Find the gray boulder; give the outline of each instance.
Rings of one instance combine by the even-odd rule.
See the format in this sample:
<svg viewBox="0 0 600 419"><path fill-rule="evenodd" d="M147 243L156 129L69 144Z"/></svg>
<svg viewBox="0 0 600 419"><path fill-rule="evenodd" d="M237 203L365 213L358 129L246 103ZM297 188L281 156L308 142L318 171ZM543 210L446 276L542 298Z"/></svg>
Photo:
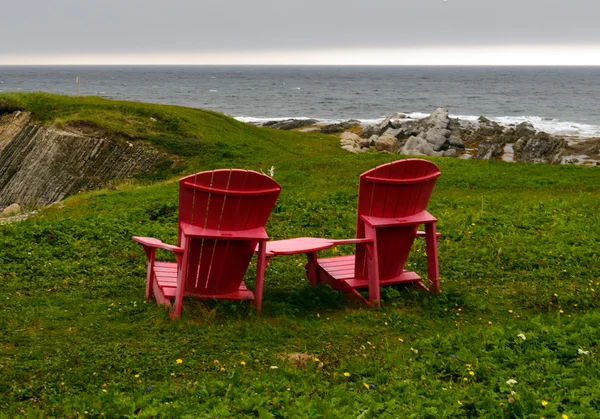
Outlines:
<svg viewBox="0 0 600 419"><path fill-rule="evenodd" d="M474 157L475 159L488 160L493 159L497 157L501 154L505 144L501 141L498 142L494 141L486 141L479 144L478 151Z"/></svg>
<svg viewBox="0 0 600 419"><path fill-rule="evenodd" d="M388 136L398 138L402 135L403 131L402 128L389 128L381 135L386 136Z"/></svg>
<svg viewBox="0 0 600 419"><path fill-rule="evenodd" d="M395 137L387 136L380 136L376 142L375 146L376 150L381 152L383 151L391 153L395 153L398 152L399 145L399 141Z"/></svg>
<svg viewBox="0 0 600 419"><path fill-rule="evenodd" d="M452 147L464 148L464 144L463 140L459 137L454 135L451 135L448 139L448 145Z"/></svg>
<svg viewBox="0 0 600 419"><path fill-rule="evenodd" d="M361 139L361 137L354 133L352 132L346 131L342 133L340 137L343 140L351 140L356 143L358 143Z"/></svg>
<svg viewBox="0 0 600 419"><path fill-rule="evenodd" d="M526 122L522 122L515 127L515 135L518 137L531 137L535 135L536 131L532 124Z"/></svg>
<svg viewBox="0 0 600 419"><path fill-rule="evenodd" d="M455 157L457 156L457 152L456 149L449 149L445 151L444 150L443 155L445 157Z"/></svg>
<svg viewBox="0 0 600 419"><path fill-rule="evenodd" d="M438 108L433 112L432 112L428 118L424 118L422 122L424 126L431 128L446 129L450 121L448 115L448 111L443 108Z"/></svg>
<svg viewBox="0 0 600 419"><path fill-rule="evenodd" d="M377 141L379 138L379 136L377 135L373 135L369 137L368 141L370 146L375 146Z"/></svg>
<svg viewBox="0 0 600 419"><path fill-rule="evenodd" d="M343 145L341 148L344 150L351 152L355 154L357 154L359 151L360 150L352 145Z"/></svg>
<svg viewBox="0 0 600 419"><path fill-rule="evenodd" d="M540 132L533 137L528 139L524 138L519 139L513 146L515 156L518 161L531 162L536 163L545 162L553 164L561 162L561 155L567 144L563 138L552 136L546 133Z"/></svg>
<svg viewBox="0 0 600 419"><path fill-rule="evenodd" d="M374 132L379 135L382 135L388 128L392 128L392 129L396 128L394 122L394 120L398 119L406 116L403 114L397 113L393 113L385 118L382 122L375 126Z"/></svg>
<svg viewBox="0 0 600 419"><path fill-rule="evenodd" d="M443 135L444 130L434 128L428 131L427 131L425 135L425 139L431 144L434 150L438 151L447 143L447 138Z"/></svg>
<svg viewBox="0 0 600 419"><path fill-rule="evenodd" d="M375 127L374 126L369 124L365 124L364 126L363 124L360 134L360 136L364 138L369 138L374 135L375 131Z"/></svg>
<svg viewBox="0 0 600 419"><path fill-rule="evenodd" d="M442 153L435 151L432 146L428 141L421 137L411 136L400 150L400 154L413 155L417 155L438 156L442 155Z"/></svg>

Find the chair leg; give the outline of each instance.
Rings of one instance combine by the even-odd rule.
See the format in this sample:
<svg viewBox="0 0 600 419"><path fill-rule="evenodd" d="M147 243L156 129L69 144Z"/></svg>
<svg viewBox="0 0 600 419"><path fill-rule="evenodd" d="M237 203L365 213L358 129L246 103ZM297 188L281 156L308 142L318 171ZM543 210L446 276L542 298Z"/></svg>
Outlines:
<svg viewBox="0 0 600 419"><path fill-rule="evenodd" d="M181 255L176 255L178 266L178 273L176 293L173 309L170 313L170 316L173 320L181 315L183 299L184 295L185 281L187 274L188 257L188 253L186 252L182 259ZM189 248L189 242L186 247Z"/></svg>
<svg viewBox="0 0 600 419"><path fill-rule="evenodd" d="M434 294L439 295L440 293L440 284L438 258L438 248L437 250L438 243L435 223L430 223L425 225L427 261L428 265L428 279L430 284L430 288Z"/></svg>
<svg viewBox="0 0 600 419"><path fill-rule="evenodd" d="M260 241L259 245L256 278L254 295L254 299L256 306L257 313L260 313L262 308L262 299L264 280L264 275L267 261L266 260L266 245L265 241Z"/></svg>
<svg viewBox="0 0 600 419"><path fill-rule="evenodd" d="M319 282L317 274L317 252L309 252L305 254L307 255L307 262L305 267L306 271L306 274L310 284L314 286L318 284Z"/></svg>
<svg viewBox="0 0 600 419"><path fill-rule="evenodd" d="M368 266L367 270L368 274L368 283L369 303L372 305L380 305L380 281L377 244L376 235L376 230L369 226L365 226L365 237L374 239L373 243L366 244L367 256L367 262Z"/></svg>
<svg viewBox="0 0 600 419"><path fill-rule="evenodd" d="M153 283L155 279L154 276L154 269L156 249L154 248L145 248L146 253L148 260L147 277L146 284L145 297L147 300L151 300L153 289Z"/></svg>

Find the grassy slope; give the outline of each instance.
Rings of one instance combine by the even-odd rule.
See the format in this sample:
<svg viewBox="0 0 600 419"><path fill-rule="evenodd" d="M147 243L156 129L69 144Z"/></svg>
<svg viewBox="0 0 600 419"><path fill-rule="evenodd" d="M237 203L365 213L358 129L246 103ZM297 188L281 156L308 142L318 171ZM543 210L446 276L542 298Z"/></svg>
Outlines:
<svg viewBox="0 0 600 419"><path fill-rule="evenodd" d="M258 416L263 417L536 417L596 417L600 406L600 391L596 387L598 367L600 267L599 171L595 168L436 159L443 173L428 209L439 218L442 295L435 299L406 289L384 289L381 310L360 309L325 287L310 288L304 278L302 257L276 257L267 268L263 315L257 319L248 304L185 302L182 319L173 323L161 308L143 301L145 262L140 248L129 239L133 235L150 235L174 243L176 232L177 189L174 181L142 187L132 183L117 190L80 194L26 222L0 227L0 279L4 291L0 300L0 416L89 416L196 417ZM275 166L275 178L284 188L267 230L274 239L298 236L352 237L354 231L357 178L361 172L394 158L383 154L352 155L340 150L334 137L274 131L247 126L215 113L183 108L35 94L31 95L0 95L0 107L20 106L31 110L40 122L88 124L101 127L114 135L152 141L173 152L188 155L186 173L219 167L240 167L258 170ZM418 243L410 263L418 272L425 272L424 246ZM286 357L294 352L312 355L306 363L291 361ZM252 287L252 267L247 276Z"/></svg>

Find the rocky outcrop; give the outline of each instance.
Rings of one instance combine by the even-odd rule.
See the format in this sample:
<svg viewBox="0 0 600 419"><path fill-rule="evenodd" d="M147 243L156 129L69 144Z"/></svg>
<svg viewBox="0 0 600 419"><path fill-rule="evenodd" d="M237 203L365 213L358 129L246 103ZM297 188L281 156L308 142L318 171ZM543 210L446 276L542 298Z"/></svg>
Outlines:
<svg viewBox="0 0 600 419"><path fill-rule="evenodd" d="M404 131L406 133L406 128L409 128L411 135L400 150L400 153L410 155L418 155L439 156L456 154L456 151L445 153L449 150L459 148L465 148L460 138L460 133L451 122L446 109L438 108L429 116L410 125L407 124Z"/></svg>
<svg viewBox="0 0 600 419"><path fill-rule="evenodd" d="M280 121L271 121L267 122L262 125L263 126L276 129L285 130L291 130L301 128L312 125L318 122L316 119L287 119Z"/></svg>
<svg viewBox="0 0 600 419"><path fill-rule="evenodd" d="M530 138L521 137L513 146L515 156L518 161L537 163L544 162L553 163L560 163L562 153L566 144L565 140L561 138L553 137L545 133L538 133Z"/></svg>
<svg viewBox="0 0 600 419"><path fill-rule="evenodd" d="M582 140L574 138L566 139L537 130L530 123L524 122L519 124L504 126L481 115L476 121L450 118L447 109L438 108L428 116L420 119L410 118L406 114L394 113L377 123L356 125L360 122L353 120L325 125L316 121L311 129L320 129L321 133L339 134L341 148L354 154L369 151L415 155L469 158L487 160L494 159L515 162L579 164L600 166L600 139L588 139ZM266 122L265 126L274 126Z"/></svg>
<svg viewBox="0 0 600 419"><path fill-rule="evenodd" d="M0 208L15 203L29 208L42 206L59 201L70 195L79 191L102 187L112 181L151 171L154 167L166 157L151 147L140 145L124 140L111 139L104 137L98 132L93 135L75 130L71 131L61 130L55 127L45 127L31 122L29 113L23 112L11 113L0 117Z"/></svg>

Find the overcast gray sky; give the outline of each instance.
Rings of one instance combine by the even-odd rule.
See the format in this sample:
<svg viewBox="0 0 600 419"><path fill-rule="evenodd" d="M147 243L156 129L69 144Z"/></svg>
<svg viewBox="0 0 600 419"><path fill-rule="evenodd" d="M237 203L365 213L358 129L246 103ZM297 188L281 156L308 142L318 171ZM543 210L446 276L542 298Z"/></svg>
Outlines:
<svg viewBox="0 0 600 419"><path fill-rule="evenodd" d="M428 58L433 54L468 61L487 54L491 57L530 60L532 51L538 51L541 56L564 60L582 57L600 62L600 0L412 0L278 0L76 0L14 0L2 5L2 24L0 28L0 64L113 62L150 63L207 63L244 61L292 63L333 59L375 60L386 55L404 53L416 60Z"/></svg>

